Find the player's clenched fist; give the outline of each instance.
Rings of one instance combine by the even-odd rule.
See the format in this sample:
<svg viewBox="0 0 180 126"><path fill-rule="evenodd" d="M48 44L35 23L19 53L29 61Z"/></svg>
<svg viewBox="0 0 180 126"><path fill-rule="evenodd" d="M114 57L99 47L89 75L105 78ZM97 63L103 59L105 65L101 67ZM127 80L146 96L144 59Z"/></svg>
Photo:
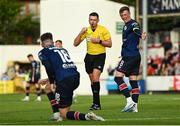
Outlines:
<svg viewBox="0 0 180 126"><path fill-rule="evenodd" d="M141 36L141 39L144 40L146 39L147 35L144 31Z"/></svg>
<svg viewBox="0 0 180 126"><path fill-rule="evenodd" d="M99 36L96 38L92 37L91 40L91 42L96 43L100 43L100 37Z"/></svg>
<svg viewBox="0 0 180 126"><path fill-rule="evenodd" d="M81 34L83 34L87 31L87 27L83 27L81 31Z"/></svg>

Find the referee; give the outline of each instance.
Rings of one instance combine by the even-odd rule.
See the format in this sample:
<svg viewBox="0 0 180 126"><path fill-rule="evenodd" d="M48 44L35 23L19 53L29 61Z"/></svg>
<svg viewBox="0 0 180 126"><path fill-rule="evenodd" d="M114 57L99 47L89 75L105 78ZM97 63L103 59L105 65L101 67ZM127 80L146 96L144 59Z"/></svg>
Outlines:
<svg viewBox="0 0 180 126"><path fill-rule="evenodd" d="M88 73L90 81L91 81L91 87L93 95L93 102L89 109L92 110L99 110L101 109L100 98L99 91L100 93L100 76L103 71L104 63L105 65L106 51L106 47L112 48L111 47L112 45L111 36L109 32L104 26L100 25L98 25L99 19L99 15L95 12L93 12L89 14L89 23L90 25L91 26L82 28L82 29L74 41L74 46L78 46L84 39L86 39L87 47L87 53L84 60L85 64L85 68L87 73Z"/></svg>

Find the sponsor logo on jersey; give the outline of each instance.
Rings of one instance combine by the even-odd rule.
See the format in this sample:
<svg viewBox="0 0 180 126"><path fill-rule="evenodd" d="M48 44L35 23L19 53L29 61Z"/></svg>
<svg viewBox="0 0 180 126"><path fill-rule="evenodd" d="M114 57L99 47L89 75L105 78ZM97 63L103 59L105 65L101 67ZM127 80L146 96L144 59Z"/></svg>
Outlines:
<svg viewBox="0 0 180 126"><path fill-rule="evenodd" d="M62 67L65 69L72 68L76 68L75 64L71 63L72 64L62 64Z"/></svg>

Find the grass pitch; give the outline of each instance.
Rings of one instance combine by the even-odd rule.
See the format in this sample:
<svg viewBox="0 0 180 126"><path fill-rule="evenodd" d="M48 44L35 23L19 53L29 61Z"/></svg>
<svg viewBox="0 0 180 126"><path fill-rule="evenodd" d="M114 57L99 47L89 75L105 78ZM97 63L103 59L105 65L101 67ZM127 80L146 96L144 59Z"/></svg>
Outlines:
<svg viewBox="0 0 180 126"><path fill-rule="evenodd" d="M30 102L22 102L21 99L25 96L21 94L15 94L11 95L0 95L0 125L7 124L19 125L17 124L27 125L83 125L137 125L141 124L146 125L173 125L180 124L180 94L166 94L140 95L139 105L138 107L140 112L136 113L121 113L121 109L125 106L125 100L123 96L119 94L120 95L115 95L101 96L102 110L95 111L94 113L100 115L106 119L106 122L92 121L78 121L66 120L62 122L53 122L48 120L52 113L51 110L50 105L45 95L43 95L43 102L38 102L34 101L36 97L35 95L30 95ZM72 105L72 110L75 110L86 113L90 111L88 109L91 103L91 96L77 96L77 103Z"/></svg>

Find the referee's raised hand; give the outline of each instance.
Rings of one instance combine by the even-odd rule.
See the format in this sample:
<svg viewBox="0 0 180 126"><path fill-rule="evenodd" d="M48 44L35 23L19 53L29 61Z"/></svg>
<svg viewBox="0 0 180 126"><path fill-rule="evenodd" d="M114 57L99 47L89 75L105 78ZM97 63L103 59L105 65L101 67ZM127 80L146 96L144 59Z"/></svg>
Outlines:
<svg viewBox="0 0 180 126"><path fill-rule="evenodd" d="M83 34L87 31L87 27L83 27L80 33Z"/></svg>
<svg viewBox="0 0 180 126"><path fill-rule="evenodd" d="M87 31L87 27L83 27L78 35L74 40L74 44L73 44L75 47L79 45L84 39L85 38L81 39L81 38L86 32Z"/></svg>

